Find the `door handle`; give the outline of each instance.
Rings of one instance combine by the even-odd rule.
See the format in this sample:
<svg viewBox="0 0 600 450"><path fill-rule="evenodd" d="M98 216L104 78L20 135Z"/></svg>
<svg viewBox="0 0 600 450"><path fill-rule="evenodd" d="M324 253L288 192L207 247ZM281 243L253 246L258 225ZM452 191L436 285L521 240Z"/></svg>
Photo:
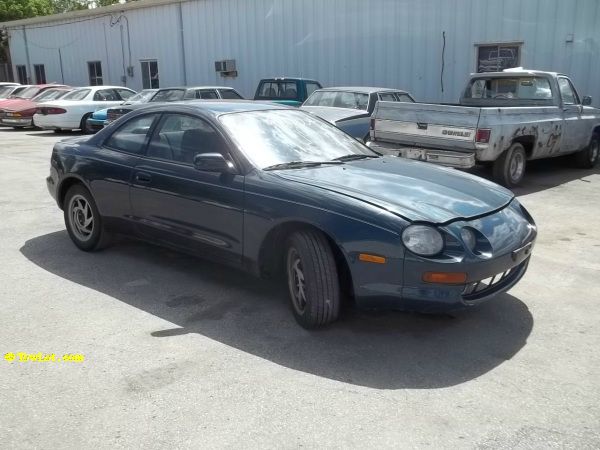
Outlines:
<svg viewBox="0 0 600 450"><path fill-rule="evenodd" d="M137 172L135 176L135 180L138 182L148 184L146 183L150 183L152 178L150 174L145 172Z"/></svg>

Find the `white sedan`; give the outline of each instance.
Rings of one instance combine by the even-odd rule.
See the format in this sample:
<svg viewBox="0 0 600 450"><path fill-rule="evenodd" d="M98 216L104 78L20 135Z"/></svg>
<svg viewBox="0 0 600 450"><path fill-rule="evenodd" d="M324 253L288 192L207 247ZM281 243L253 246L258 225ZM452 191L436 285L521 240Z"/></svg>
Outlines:
<svg viewBox="0 0 600 450"><path fill-rule="evenodd" d="M120 104L136 93L135 91L121 86L89 86L76 89L58 100L46 103L39 104L37 111L33 118L34 125L43 129L51 129L55 131L80 129L85 131L85 125L87 120L95 111Z"/></svg>

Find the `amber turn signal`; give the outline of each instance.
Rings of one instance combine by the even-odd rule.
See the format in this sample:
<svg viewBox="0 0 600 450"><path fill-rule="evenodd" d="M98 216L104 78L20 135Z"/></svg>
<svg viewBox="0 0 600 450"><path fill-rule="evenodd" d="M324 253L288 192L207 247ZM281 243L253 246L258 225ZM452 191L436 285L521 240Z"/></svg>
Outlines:
<svg viewBox="0 0 600 450"><path fill-rule="evenodd" d="M385 264L386 262L386 258L384 257L368 254L360 253L359 256L359 260L365 262L369 262L379 264Z"/></svg>
<svg viewBox="0 0 600 450"><path fill-rule="evenodd" d="M422 277L423 281L430 283L447 284L462 284L466 283L467 278L467 274L460 272L456 273L440 272L425 272Z"/></svg>

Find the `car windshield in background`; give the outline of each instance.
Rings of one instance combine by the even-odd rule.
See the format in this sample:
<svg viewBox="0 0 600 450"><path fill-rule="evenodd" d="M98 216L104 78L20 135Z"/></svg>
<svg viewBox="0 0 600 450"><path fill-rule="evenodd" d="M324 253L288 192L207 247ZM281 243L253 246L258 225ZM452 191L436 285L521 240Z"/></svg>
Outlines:
<svg viewBox="0 0 600 450"><path fill-rule="evenodd" d="M54 89L49 89L39 94L32 99L32 101L36 102L40 102L57 99L66 94L69 91L64 90Z"/></svg>
<svg viewBox="0 0 600 450"><path fill-rule="evenodd" d="M224 114L219 119L247 157L259 168L265 168L279 164L295 162L318 162L329 161L350 155L364 155L368 157L378 156L367 147L337 128L305 112L288 110L269 110Z"/></svg>
<svg viewBox="0 0 600 450"><path fill-rule="evenodd" d="M366 111L369 98L368 94L344 91L316 91L308 98L304 104L306 106L318 106L333 107L357 109Z"/></svg>
<svg viewBox="0 0 600 450"><path fill-rule="evenodd" d="M62 100L71 100L75 101L82 100L89 94L91 90L89 89L79 89L69 93L63 97L62 96Z"/></svg>
<svg viewBox="0 0 600 450"><path fill-rule="evenodd" d="M158 91L150 101L153 102L170 102L183 100L185 92L185 89L169 89L167 90L162 90Z"/></svg>
<svg viewBox="0 0 600 450"><path fill-rule="evenodd" d="M526 76L528 77L485 77L473 79L468 85L463 98L464 103L480 103L484 104L497 103L508 104L513 103L536 104L553 104L553 97L549 81L546 78Z"/></svg>
<svg viewBox="0 0 600 450"><path fill-rule="evenodd" d="M145 90L138 93L127 99L126 103L128 104L145 102L149 101L149 99L153 97L157 91L155 90Z"/></svg>
<svg viewBox="0 0 600 450"><path fill-rule="evenodd" d="M224 99L243 99L243 97L238 94L235 90L227 89L222 89L221 91L220 89L221 98Z"/></svg>
<svg viewBox="0 0 600 450"><path fill-rule="evenodd" d="M26 88L19 93L18 92L17 97L24 99L30 99L34 97L40 92L40 88L36 86Z"/></svg>

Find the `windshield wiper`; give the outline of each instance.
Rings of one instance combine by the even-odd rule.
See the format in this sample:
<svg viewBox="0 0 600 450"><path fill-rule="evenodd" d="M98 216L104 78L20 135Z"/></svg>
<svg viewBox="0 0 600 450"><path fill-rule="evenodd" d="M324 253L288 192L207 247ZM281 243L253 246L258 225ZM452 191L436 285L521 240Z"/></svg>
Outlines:
<svg viewBox="0 0 600 450"><path fill-rule="evenodd" d="M362 159L369 158L377 158L381 157L379 155L357 154L350 154L342 156L333 159L332 161L336 161L343 162Z"/></svg>
<svg viewBox="0 0 600 450"><path fill-rule="evenodd" d="M292 161L290 162L282 163L269 166L262 169L266 171L270 170L291 169L310 167L314 167L319 166L325 164L341 164L343 161Z"/></svg>

